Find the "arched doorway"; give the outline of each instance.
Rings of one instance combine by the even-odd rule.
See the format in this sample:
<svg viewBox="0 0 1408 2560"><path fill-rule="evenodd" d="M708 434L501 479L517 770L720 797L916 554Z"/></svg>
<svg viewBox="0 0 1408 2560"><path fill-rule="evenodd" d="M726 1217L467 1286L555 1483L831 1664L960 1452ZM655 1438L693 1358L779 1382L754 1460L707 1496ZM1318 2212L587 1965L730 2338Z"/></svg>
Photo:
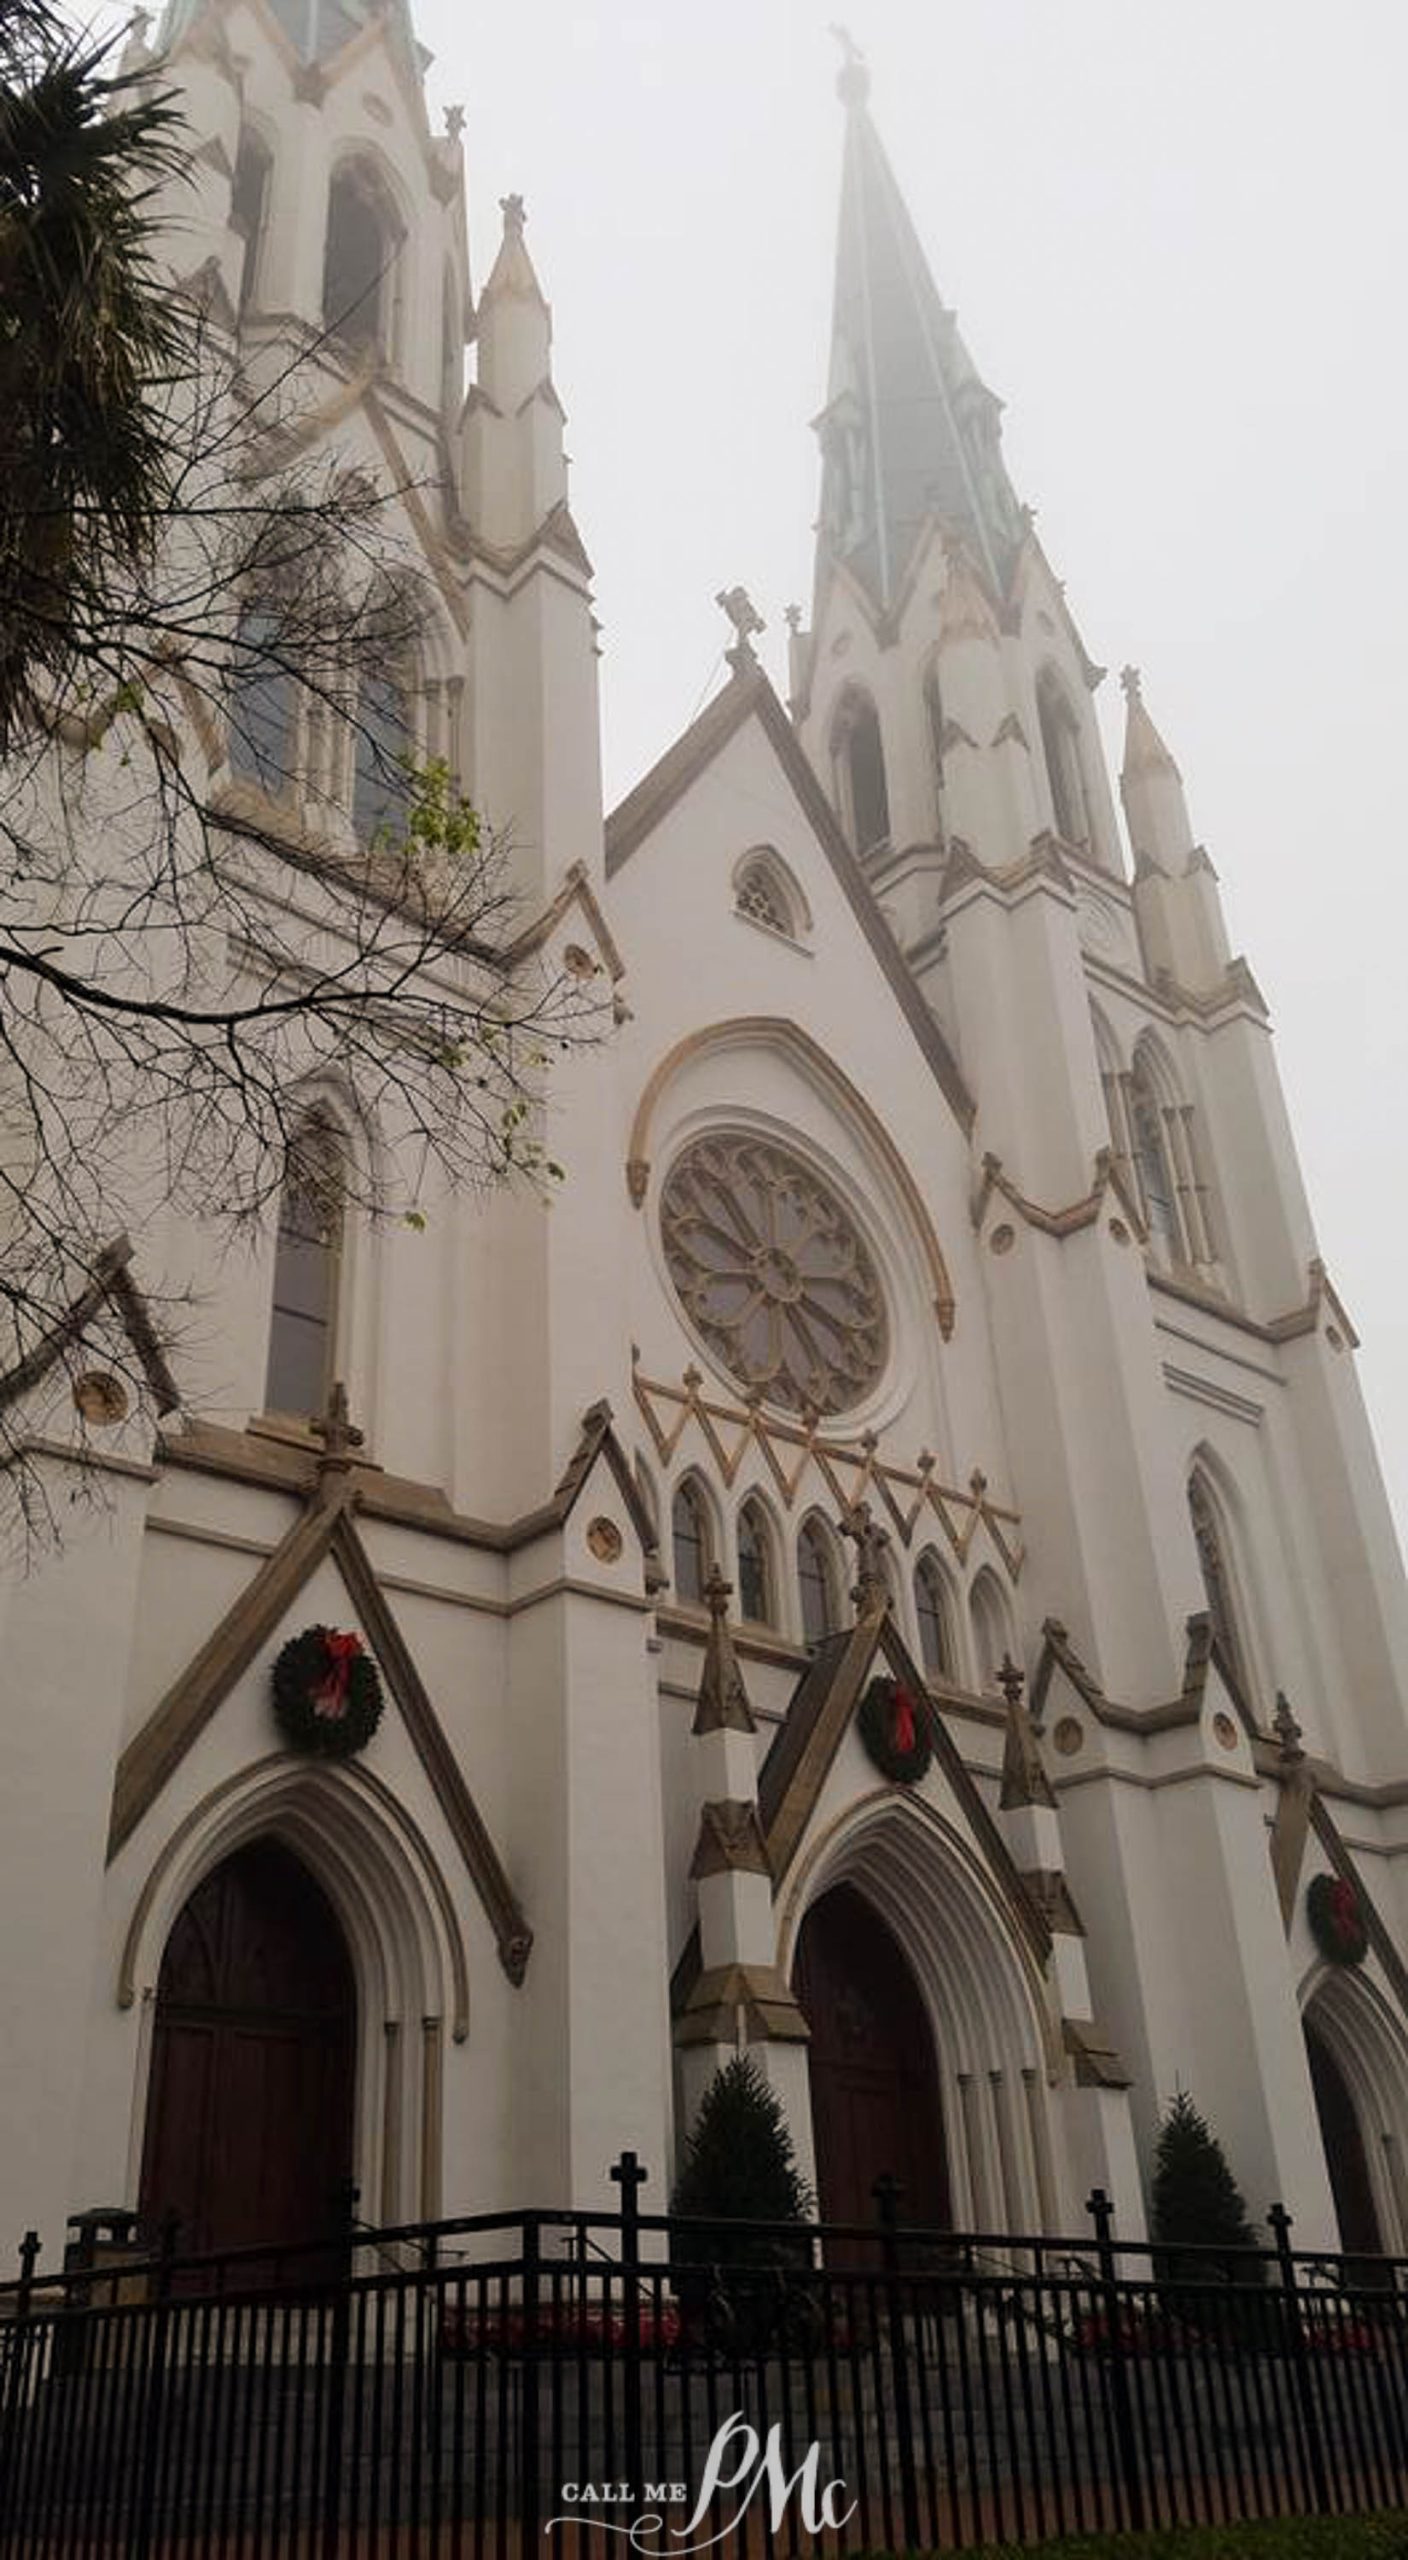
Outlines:
<svg viewBox="0 0 1408 2560"><path fill-rule="evenodd" d="M232 1854L194 1889L171 1929L159 1975L140 2202L141 2227L153 2233L172 2211L179 2217L181 2254L320 2238L329 2231L339 2189L348 2178L352 2161L355 1992L346 1941L330 1903L298 1858L276 1841L262 1838Z"/></svg>
<svg viewBox="0 0 1408 2560"><path fill-rule="evenodd" d="M1342 2246L1346 2253L1376 2255L1384 2249L1359 2111L1337 2059L1313 2022L1306 2018L1304 2028L1311 2081Z"/></svg>
<svg viewBox="0 0 1408 2560"><path fill-rule="evenodd" d="M888 2172L903 2188L902 2218L932 2229L950 2227L950 2200L935 2056L927 2013L908 1962L894 1935L869 1902L853 1887L842 1883L824 1894L805 1914L798 1940L793 1984L811 2034L809 2057L819 2210L825 2221L869 2223L874 2219L873 2185Z"/></svg>

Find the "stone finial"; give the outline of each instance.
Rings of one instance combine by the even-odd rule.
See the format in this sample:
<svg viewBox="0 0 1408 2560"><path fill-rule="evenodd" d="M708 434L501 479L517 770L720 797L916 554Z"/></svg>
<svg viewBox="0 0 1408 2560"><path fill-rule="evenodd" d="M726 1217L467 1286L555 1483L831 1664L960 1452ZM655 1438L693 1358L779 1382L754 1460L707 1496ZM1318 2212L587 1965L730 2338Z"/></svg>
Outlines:
<svg viewBox="0 0 1408 2560"><path fill-rule="evenodd" d="M1272 1722L1278 1745L1280 1761L1284 1769L1304 1761L1306 1756L1302 1741L1302 1732L1283 1690L1278 1690Z"/></svg>
<svg viewBox="0 0 1408 2560"><path fill-rule="evenodd" d="M832 22L829 31L841 48L843 59L837 82L838 95L845 104L865 104L870 94L870 73L864 56L846 26Z"/></svg>
<svg viewBox="0 0 1408 2560"><path fill-rule="evenodd" d="M802 621L802 607L795 602L785 608L784 618L789 632L795 637L799 634Z"/></svg>
<svg viewBox="0 0 1408 2560"><path fill-rule="evenodd" d="M1128 664L1121 670L1120 681L1126 700L1132 705L1142 702L1142 682L1140 670L1132 664Z"/></svg>
<svg viewBox="0 0 1408 2560"><path fill-rule="evenodd" d="M727 1622L728 1603L733 1589L716 1564L711 1569L703 1591L710 1620L705 1649L705 1657L692 1730L696 1736L723 1730L753 1733L756 1727Z"/></svg>
<svg viewBox="0 0 1408 2560"><path fill-rule="evenodd" d="M499 200L503 217L505 234L521 239L526 225L526 212L524 197L518 193L511 193Z"/></svg>
<svg viewBox="0 0 1408 2560"><path fill-rule="evenodd" d="M312 1434L323 1443L318 1465L320 1474L331 1471L346 1472L354 1462L354 1452L362 1447L364 1439L362 1431L350 1423L347 1390L340 1379L331 1388L324 1414L311 1422Z"/></svg>
<svg viewBox="0 0 1408 2560"><path fill-rule="evenodd" d="M462 104L452 103L445 109L445 136L452 143L459 141L463 133L465 124L465 110Z"/></svg>
<svg viewBox="0 0 1408 2560"><path fill-rule="evenodd" d="M875 1521L869 1505L862 1501L851 1504L840 1519L841 1533L855 1544L857 1564L857 1582L850 1596L859 1613L878 1605L889 1606L890 1594L882 1560L890 1541L888 1531Z"/></svg>
<svg viewBox="0 0 1408 2560"><path fill-rule="evenodd" d="M736 635L734 646L726 652L727 662L737 675L747 673L758 664L751 639L766 628L765 620L757 611L745 587L739 584L717 593L715 601L730 622Z"/></svg>
<svg viewBox="0 0 1408 2560"><path fill-rule="evenodd" d="M1055 1806L1055 1797L1041 1757L1025 1695L1025 1675L1007 1653L996 1675L1005 1700L1007 1726L999 1801L1002 1811L1034 1805Z"/></svg>

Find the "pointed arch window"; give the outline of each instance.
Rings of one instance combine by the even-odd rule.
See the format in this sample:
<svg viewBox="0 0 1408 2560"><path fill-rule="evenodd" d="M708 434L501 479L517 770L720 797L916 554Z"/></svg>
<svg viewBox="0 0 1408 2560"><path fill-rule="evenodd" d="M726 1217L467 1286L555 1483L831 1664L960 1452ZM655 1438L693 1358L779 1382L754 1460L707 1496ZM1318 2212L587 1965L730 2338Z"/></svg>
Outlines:
<svg viewBox="0 0 1408 2560"><path fill-rule="evenodd" d="M1002 1661L1012 1650L1011 1621L1006 1602L994 1575L985 1566L974 1582L970 1599L970 1609L977 1660L977 1674L980 1686L985 1689L996 1689Z"/></svg>
<svg viewBox="0 0 1408 2560"><path fill-rule="evenodd" d="M922 1667L928 1677L948 1681L956 1679L957 1669L947 1586L942 1569L932 1552L926 1552L920 1559L915 1571L914 1588Z"/></svg>
<svg viewBox="0 0 1408 2560"><path fill-rule="evenodd" d="M750 1496L739 1512L737 1540L739 1605L742 1618L760 1626L777 1624L775 1555L771 1528L761 1502Z"/></svg>
<svg viewBox="0 0 1408 2560"><path fill-rule="evenodd" d="M393 351L394 293L399 227L385 191L373 170L360 161L346 162L334 172L329 193L322 294L322 313L325 330L349 350L389 357Z"/></svg>
<svg viewBox="0 0 1408 2560"><path fill-rule="evenodd" d="M253 303L258 281L258 268L266 226L273 166L272 153L262 137L248 125L241 130L232 187L230 225L244 244L237 300L241 314Z"/></svg>
<svg viewBox="0 0 1408 2560"><path fill-rule="evenodd" d="M1059 679L1048 670L1039 680L1037 690L1038 718L1056 833L1075 850L1095 851L1079 720Z"/></svg>
<svg viewBox="0 0 1408 2560"><path fill-rule="evenodd" d="M689 1477L676 1489L671 1516L673 1574L676 1600L691 1606L704 1606L705 1588L713 1561L713 1547L708 1507L701 1486Z"/></svg>
<svg viewBox="0 0 1408 2560"><path fill-rule="evenodd" d="M1214 1638L1227 1666L1245 1697L1247 1691L1246 1652L1240 1633L1223 1530L1214 1501L1202 1476L1195 1473L1188 1482L1188 1507L1197 1552L1201 1578Z"/></svg>
<svg viewBox="0 0 1408 2560"><path fill-rule="evenodd" d="M838 1629L840 1622L839 1583L834 1545L822 1524L813 1518L803 1524L798 1541L798 1574L804 1642L813 1647Z"/></svg>
<svg viewBox="0 0 1408 2560"><path fill-rule="evenodd" d="M790 939L796 939L798 929L794 906L779 866L765 851L748 856L738 873L736 887L736 908L738 913Z"/></svg>
<svg viewBox="0 0 1408 2560"><path fill-rule="evenodd" d="M1128 1113L1134 1161L1144 1215L1153 1251L1159 1259L1173 1264L1185 1259L1184 1236L1168 1141L1165 1112L1146 1055L1137 1052L1128 1087Z"/></svg>
<svg viewBox="0 0 1408 2560"><path fill-rule="evenodd" d="M324 1410L334 1377L340 1275L345 1227L346 1151L342 1135L330 1113L319 1108L306 1114L289 1143L280 1205L264 1408L270 1412L309 1417Z"/></svg>
<svg viewBox="0 0 1408 2560"><path fill-rule="evenodd" d="M240 613L234 640L227 701L229 762L232 773L274 797L281 793L294 778L297 716L296 688L289 662L282 618L272 600L249 603Z"/></svg>
<svg viewBox="0 0 1408 2560"><path fill-rule="evenodd" d="M406 833L411 789L410 761L413 751L409 684L401 673L364 674L359 687L354 747L353 822L359 844L366 848L401 844Z"/></svg>
<svg viewBox="0 0 1408 2560"><path fill-rule="evenodd" d="M856 853L862 856L888 842L890 834L890 815L883 744L878 714L872 698L856 689L845 695L832 729L832 747L843 823Z"/></svg>

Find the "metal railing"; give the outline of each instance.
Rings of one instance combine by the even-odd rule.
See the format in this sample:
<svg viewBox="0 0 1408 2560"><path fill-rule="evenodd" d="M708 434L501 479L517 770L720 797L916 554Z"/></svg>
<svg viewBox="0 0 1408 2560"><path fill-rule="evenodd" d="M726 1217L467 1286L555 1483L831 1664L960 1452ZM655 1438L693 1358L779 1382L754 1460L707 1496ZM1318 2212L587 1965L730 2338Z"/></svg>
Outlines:
<svg viewBox="0 0 1408 2560"><path fill-rule="evenodd" d="M550 2539L606 2555L642 2515L664 2519L642 2547L675 2550L723 2535L739 2553L949 2547L1072 2531L1408 2504L1408 2263L1294 2252L1287 2216L1273 2211L1271 2247L1220 2255L1123 2243L1097 2190L1087 2235L947 2234L907 2228L883 2185L875 2226L700 2225L640 2211L640 2164L623 2154L617 2214L539 2211L366 2232L346 2214L337 2240L198 2258L115 2250L45 2275L28 2234L17 2280L0 2287L0 2560L201 2555L300 2560L364 2553L510 2556Z"/></svg>

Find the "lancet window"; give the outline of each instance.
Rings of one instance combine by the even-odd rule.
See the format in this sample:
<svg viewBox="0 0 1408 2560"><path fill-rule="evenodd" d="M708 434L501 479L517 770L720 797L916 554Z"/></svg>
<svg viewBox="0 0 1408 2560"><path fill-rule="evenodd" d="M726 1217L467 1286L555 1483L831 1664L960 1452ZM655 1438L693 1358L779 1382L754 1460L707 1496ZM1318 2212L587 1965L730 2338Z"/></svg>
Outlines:
<svg viewBox="0 0 1408 2560"><path fill-rule="evenodd" d="M234 642L228 697L228 750L231 772L273 796L282 792L293 779L296 749L297 693L287 654L284 624L275 602L251 602L240 614Z"/></svg>
<svg viewBox="0 0 1408 2560"><path fill-rule="evenodd" d="M709 1573L713 1562L713 1547L708 1506L702 1489L694 1478L686 1478L675 1491L671 1515L673 1574L676 1599L686 1605L702 1607Z"/></svg>
<svg viewBox="0 0 1408 2560"><path fill-rule="evenodd" d="M290 1139L280 1203L265 1400L268 1412L309 1417L323 1410L333 1381L346 1200L346 1152L343 1137L330 1113L320 1107L308 1112Z"/></svg>
<svg viewBox="0 0 1408 2560"><path fill-rule="evenodd" d="M878 712L869 696L855 689L844 697L832 729L832 747L843 823L856 854L864 855L889 841L890 816L884 754Z"/></svg>
<svg viewBox="0 0 1408 2560"><path fill-rule="evenodd" d="M840 1581L834 1544L822 1523L814 1518L804 1522L798 1537L798 1571L803 1639L809 1645L817 1645L840 1625Z"/></svg>
<svg viewBox="0 0 1408 2560"><path fill-rule="evenodd" d="M775 1551L770 1525L761 1502L751 1497L742 1505L738 1519L737 1542L739 1611L743 1619L759 1625L775 1625L777 1620Z"/></svg>
<svg viewBox="0 0 1408 2560"><path fill-rule="evenodd" d="M334 173L330 190L323 273L322 314L327 333L350 349L391 357L393 350L395 273L400 229L383 188L373 171L360 161L347 162Z"/></svg>
<svg viewBox="0 0 1408 2560"><path fill-rule="evenodd" d="M1247 1657L1239 1626L1223 1532L1212 1497L1201 1474L1194 1473L1188 1484L1188 1504L1205 1596L1215 1641L1238 1686L1245 1692L1247 1684Z"/></svg>
<svg viewBox="0 0 1408 2560"><path fill-rule="evenodd" d="M1039 723L1056 833L1076 850L1095 851L1079 721L1060 681L1048 671L1038 681L1037 702Z"/></svg>
<svg viewBox="0 0 1408 2560"><path fill-rule="evenodd" d="M265 141L251 126L241 130L232 187L230 223L244 244L237 302L242 314L254 301L258 279L258 268L267 218L272 171L272 155Z"/></svg>
<svg viewBox="0 0 1408 2560"><path fill-rule="evenodd" d="M915 1570L914 1589L922 1668L932 1679L951 1680L957 1676L957 1668L947 1586L942 1569L932 1552L925 1552Z"/></svg>

